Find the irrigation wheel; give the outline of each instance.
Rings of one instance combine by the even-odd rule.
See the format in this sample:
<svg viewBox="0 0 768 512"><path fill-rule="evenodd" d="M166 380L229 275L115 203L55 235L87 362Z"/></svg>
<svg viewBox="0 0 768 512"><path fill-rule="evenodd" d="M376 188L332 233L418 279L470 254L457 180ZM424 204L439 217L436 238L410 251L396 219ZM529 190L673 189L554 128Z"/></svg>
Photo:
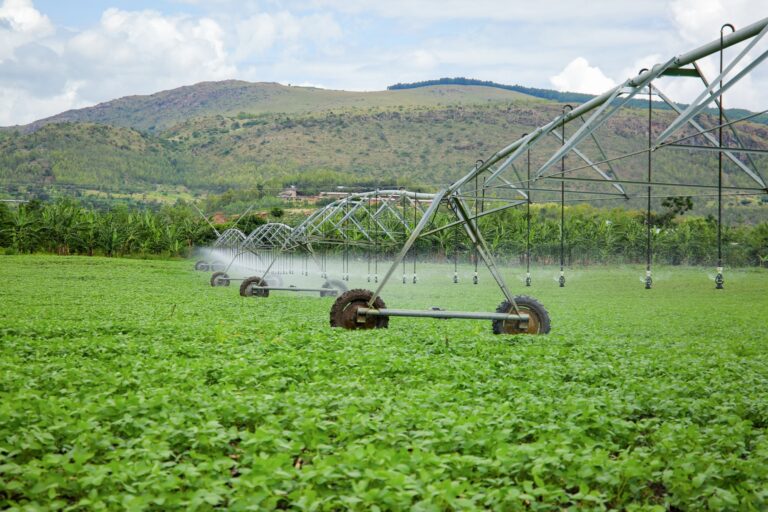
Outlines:
<svg viewBox="0 0 768 512"><path fill-rule="evenodd" d="M217 271L212 274L210 279L210 283L212 287L229 286L230 284L229 276L225 272Z"/></svg>
<svg viewBox="0 0 768 512"><path fill-rule="evenodd" d="M269 297L269 289L255 288L253 287L268 286L268 283L259 276L252 276L242 281L239 291L241 296L246 297L254 296L261 297Z"/></svg>
<svg viewBox="0 0 768 512"><path fill-rule="evenodd" d="M532 297L526 296L516 296L514 299L521 313L527 313L530 317L526 328L521 326L519 321L512 321L494 320L492 323L494 334L547 334L550 330L550 319L548 313L542 304ZM504 300L495 311L499 313L514 313L514 308L511 302Z"/></svg>
<svg viewBox="0 0 768 512"><path fill-rule="evenodd" d="M354 289L345 292L338 297L334 303L330 311L330 323L331 327L341 327L347 329L363 329L388 328L389 317L382 316L378 317L367 317L363 323L357 322L357 309L361 307L367 307L368 303L373 295L373 291L362 289ZM373 304L374 308L381 309L386 307L382 299L378 296Z"/></svg>
<svg viewBox="0 0 768 512"><path fill-rule="evenodd" d="M332 296L338 296L349 289L342 280L334 279L327 279L321 287L330 291L325 292L321 291L320 294L321 297ZM336 294L330 290L337 290Z"/></svg>
<svg viewBox="0 0 768 512"><path fill-rule="evenodd" d="M209 269L209 264L206 262L201 260L196 262L194 268L197 271L208 271Z"/></svg>

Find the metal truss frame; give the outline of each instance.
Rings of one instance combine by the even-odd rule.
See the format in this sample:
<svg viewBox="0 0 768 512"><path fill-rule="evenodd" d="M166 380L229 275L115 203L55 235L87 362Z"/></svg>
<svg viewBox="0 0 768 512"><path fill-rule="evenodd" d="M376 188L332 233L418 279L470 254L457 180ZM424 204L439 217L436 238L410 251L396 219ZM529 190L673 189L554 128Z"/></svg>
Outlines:
<svg viewBox="0 0 768 512"><path fill-rule="evenodd" d="M768 193L768 185L751 156L757 154L765 154L764 150L746 147L737 135L732 138L740 145L724 147L710 132L725 128L734 129L734 125L742 120L720 122L718 126L707 128L696 118L714 101L720 109L723 94L749 74L768 57L768 50L762 50L753 55L759 43L768 32L768 17L728 35L723 35L717 40L642 71L636 76L577 107L566 110L553 120L516 140L484 161L478 161L473 169L462 178L433 196L431 205L414 228L367 304L371 308L396 269L418 238L437 231L426 229L441 203L447 203L457 220L449 225L461 225L506 298L519 314L518 307L495 262L477 225L478 203L500 199L500 191L512 191L517 198L507 198L508 204L500 207L496 211L522 203L530 203L531 185L552 181L559 182L564 195L565 181L571 179L608 183L614 190L617 197L629 198L624 184L643 184L647 189L647 198L651 197L651 187L687 187L691 184L654 182L650 179L651 155L665 148L684 149L688 151L715 151L726 157L752 182L752 186L733 186L734 189ZM597 138L599 128L644 91L650 96L654 92L668 105L675 118L657 135L653 136L649 121L649 142L648 147L609 159ZM653 82L665 77L699 78L705 90L685 109L671 101ZM554 137L561 145L549 155L526 181L509 175L510 171L517 174L514 163L523 161L533 147L540 146L547 137ZM646 183L619 179L613 166L625 157L648 154L649 178ZM740 43L747 43L711 83L703 75L697 61L719 53ZM600 178L578 178L571 175L579 169L592 169ZM583 165L565 169L565 158L571 154L582 161ZM592 141L592 153L596 148L599 158L591 157L585 147L585 141ZM696 136L709 144L683 144ZM566 126L577 126L576 131L566 138L565 131ZM477 185L482 179L482 189Z"/></svg>
<svg viewBox="0 0 768 512"><path fill-rule="evenodd" d="M285 246L289 241L293 239L293 228L283 223L266 223L256 228L244 239L240 245L241 249L248 251L257 252L261 250Z"/></svg>
<svg viewBox="0 0 768 512"><path fill-rule="evenodd" d="M358 193L353 193L332 202L314 212L291 232L290 236L285 237L281 245L272 245L273 252L271 260L263 271L263 278L269 273L283 253L298 249L304 249L321 269L322 277L327 277L323 262L318 262L315 253L315 245L343 245L345 249L354 246L371 248L376 252L383 247L395 247L406 237L414 232L414 228L430 209L424 210L424 204L431 204L434 198L434 194L416 192L403 189L387 189ZM348 280L348 268L344 277ZM346 256L344 264L348 264ZM412 211L413 219L409 218Z"/></svg>
<svg viewBox="0 0 768 512"><path fill-rule="evenodd" d="M246 235L238 229L234 228L230 228L222 232L213 245L213 249L239 249L246 239Z"/></svg>
<svg viewBox="0 0 768 512"><path fill-rule="evenodd" d="M413 230L414 226L425 212L424 205L431 203L434 194L414 192L401 189L388 189L357 193L352 193L315 211L295 228L282 223L269 223L259 226L246 236L236 229L230 229L221 234L213 245L214 249L226 249L232 252L230 261L225 272L237 263L259 270L264 269L265 276L285 253L303 251L322 268L315 255L317 246L366 247L376 249L398 246Z"/></svg>
<svg viewBox="0 0 768 512"><path fill-rule="evenodd" d="M358 317L386 316L386 310L377 311L375 305L383 290L418 239L451 227L461 228L499 287L517 319L526 318L505 281L479 226L479 218L511 208L533 203L532 192L561 193L561 267L560 286L564 286L563 265L565 183L571 185L568 193L614 199L646 198L648 202L648 280L650 276L650 211L654 188L716 188L720 216L723 189L752 193L768 194L768 186L757 158L768 155L768 148L750 147L736 130L736 125L768 111L728 120L723 111L723 96L768 58L768 50L758 48L759 43L768 41L768 17L727 35L722 30L719 39L641 71L636 76L576 107L566 105L554 119L522 136L484 160L479 160L466 175L433 195L403 190L380 190L351 194L318 209L293 230L284 225L267 227L249 242L269 248L273 256L263 270L264 277L268 274L282 253L304 248L314 257L313 245L324 244L371 247L376 255L382 246L401 248ZM719 159L718 186L652 180L654 156L663 151L687 151L691 154L717 152ZM619 155L608 155L599 133L627 107L636 107L646 94L648 103L647 143L636 149L619 148ZM703 90L688 106L677 105L659 88L659 80L699 80ZM647 160L648 180L622 179L619 174L628 158L641 156ZM717 55L722 59L719 74L710 81L704 75L699 61ZM439 226L432 226L440 206L447 208L456 220ZM734 171L730 184L723 184L723 158L728 159ZM705 115L713 102L720 113L719 121L715 124ZM666 114L653 119L653 95ZM397 316L426 316L424 311L398 310ZM724 49L738 49L727 64L723 66ZM728 130L735 145L723 145L723 130ZM531 151L535 147L540 161L531 168ZM517 166L527 168L526 178L520 176ZM578 163L566 168L566 157ZM641 193L632 193L628 187L640 187ZM599 185L605 186L606 190L588 189ZM718 260L718 277L723 263ZM582 170L591 176L579 175Z"/></svg>
<svg viewBox="0 0 768 512"><path fill-rule="evenodd" d="M291 241L295 246L302 245L344 243L362 245L367 245L387 243L396 244L412 232L415 223L409 212L414 211L416 219L425 213L424 206L432 201L434 194L421 193L399 189L388 189L357 193L352 193L331 203L316 211L294 229L294 237Z"/></svg>

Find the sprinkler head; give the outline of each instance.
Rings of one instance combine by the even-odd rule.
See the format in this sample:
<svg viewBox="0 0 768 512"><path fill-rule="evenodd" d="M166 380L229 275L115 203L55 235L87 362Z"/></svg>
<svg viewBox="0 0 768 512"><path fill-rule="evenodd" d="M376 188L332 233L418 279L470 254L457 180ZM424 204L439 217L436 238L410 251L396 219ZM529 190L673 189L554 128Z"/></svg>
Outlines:
<svg viewBox="0 0 768 512"><path fill-rule="evenodd" d="M478 284L479 280L477 272L475 272L473 276L473 284L476 285Z"/></svg>
<svg viewBox="0 0 768 512"><path fill-rule="evenodd" d="M651 271L647 269L646 274L645 281L645 289L651 289L652 287L652 282Z"/></svg>
<svg viewBox="0 0 768 512"><path fill-rule="evenodd" d="M403 274L402 279L402 284L406 284L407 283L407 279L405 274Z"/></svg>
<svg viewBox="0 0 768 512"><path fill-rule="evenodd" d="M724 287L723 267L718 267L717 270L717 274L715 278L716 288L717 289L723 289Z"/></svg>
<svg viewBox="0 0 768 512"><path fill-rule="evenodd" d="M454 273L453 278L453 282L454 284L458 284L459 280L458 278L458 274L456 273Z"/></svg>
<svg viewBox="0 0 768 512"><path fill-rule="evenodd" d="M371 283L369 282L371 282L371 278L370 274L368 275L367 276L367 282Z"/></svg>
<svg viewBox="0 0 768 512"><path fill-rule="evenodd" d="M413 284L417 284L417 276L415 273L413 276Z"/></svg>
<svg viewBox="0 0 768 512"><path fill-rule="evenodd" d="M562 272L561 270L560 275L558 280L559 286L560 288L565 287L565 283L566 281L563 270Z"/></svg>
<svg viewBox="0 0 768 512"><path fill-rule="evenodd" d="M378 283L378 276L377 273L374 277L374 283Z"/></svg>
<svg viewBox="0 0 768 512"><path fill-rule="evenodd" d="M525 280L525 285L526 287L530 287L532 281L530 273L527 273Z"/></svg>

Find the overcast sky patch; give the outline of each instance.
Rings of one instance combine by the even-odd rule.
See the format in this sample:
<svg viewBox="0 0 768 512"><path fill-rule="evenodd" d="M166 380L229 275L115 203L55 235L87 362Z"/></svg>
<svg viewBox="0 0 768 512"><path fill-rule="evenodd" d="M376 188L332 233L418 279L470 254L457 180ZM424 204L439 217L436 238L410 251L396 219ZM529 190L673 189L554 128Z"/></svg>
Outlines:
<svg viewBox="0 0 768 512"><path fill-rule="evenodd" d="M303 84L321 84L331 89L380 90L394 83L454 76L597 94L633 75L651 59L663 60L715 39L723 22L732 22L739 28L768 15L768 7L763 0L673 0L575 2L559 0L535 3L504 0L388 0L280 0L91 0L87 2L63 2L59 0L0 0L0 99L5 107L0 112L0 125L21 124L68 110L132 94L145 94L202 81L228 79ZM728 105L757 109L768 100L768 73L761 70L729 93ZM691 100L695 87L670 83L667 93L682 101ZM713 61L701 63L709 73L717 69Z"/></svg>

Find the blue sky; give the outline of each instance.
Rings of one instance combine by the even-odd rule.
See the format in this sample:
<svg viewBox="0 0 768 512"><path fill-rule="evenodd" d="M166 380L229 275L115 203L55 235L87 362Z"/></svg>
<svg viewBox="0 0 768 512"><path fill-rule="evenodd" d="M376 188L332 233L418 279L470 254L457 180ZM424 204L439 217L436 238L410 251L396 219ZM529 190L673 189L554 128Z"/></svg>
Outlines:
<svg viewBox="0 0 768 512"><path fill-rule="evenodd" d="M598 93L653 64L716 38L720 25L727 21L741 27L768 15L768 4L763 0L595 0L591 1L441 0L164 0L0 0L0 103L0 125L25 123L72 108L77 108L131 94L145 94L202 81L233 78L254 81L268 81L351 90L380 90L393 83L453 76L461 76L540 87ZM757 109L768 100L768 80L759 72L729 95L728 105ZM682 102L692 94L686 87L674 87L666 92ZM703 63L706 71L714 72L714 62Z"/></svg>

